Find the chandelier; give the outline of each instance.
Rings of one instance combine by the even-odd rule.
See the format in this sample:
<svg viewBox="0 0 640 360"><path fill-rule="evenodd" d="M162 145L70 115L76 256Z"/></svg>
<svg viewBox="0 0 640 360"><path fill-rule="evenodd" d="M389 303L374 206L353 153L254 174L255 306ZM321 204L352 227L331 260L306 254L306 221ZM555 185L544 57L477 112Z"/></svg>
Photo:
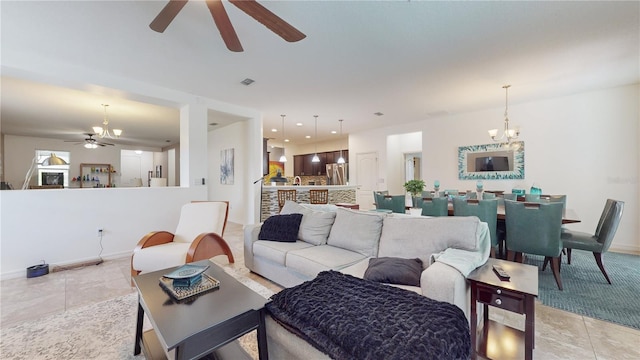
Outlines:
<svg viewBox="0 0 640 360"><path fill-rule="evenodd" d="M343 156L342 149L340 146L340 156L337 161L338 164L344 164L345 162L345 160ZM343 119L339 119L340 125L340 138L342 138L342 125Z"/></svg>
<svg viewBox="0 0 640 360"><path fill-rule="evenodd" d="M518 128L513 129L509 127L508 108L508 88L512 85L504 85L505 93L504 131L501 137L497 138L498 129L488 130L489 135L494 142L501 142L505 148L515 147L514 148L520 147L519 145L514 143L512 145L512 141L518 139L520 133Z"/></svg>
<svg viewBox="0 0 640 360"><path fill-rule="evenodd" d="M287 160L285 154L285 140L284 123L284 119L286 115L281 115L282 119L282 136L283 142L282 151L283 151L281 156L279 160L281 162L287 162Z"/></svg>
<svg viewBox="0 0 640 360"><path fill-rule="evenodd" d="M122 133L122 129L113 129L113 136L108 128L109 122L107 115L107 110L108 104L102 104L104 110L104 114L103 127L97 126L93 127L93 130L96 135L101 138L119 138Z"/></svg>
<svg viewBox="0 0 640 360"><path fill-rule="evenodd" d="M315 153L311 161L313 162L311 163L319 163L320 161L320 159L317 153L317 119L318 115L314 115L315 121Z"/></svg>

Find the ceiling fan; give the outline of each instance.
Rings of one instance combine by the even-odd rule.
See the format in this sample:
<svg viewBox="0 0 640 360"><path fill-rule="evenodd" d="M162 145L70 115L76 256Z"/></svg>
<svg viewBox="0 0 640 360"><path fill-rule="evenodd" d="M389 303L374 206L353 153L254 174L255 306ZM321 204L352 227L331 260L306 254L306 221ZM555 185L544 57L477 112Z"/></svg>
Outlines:
<svg viewBox="0 0 640 360"><path fill-rule="evenodd" d="M90 149L94 149L100 146L104 147L105 146L113 146L115 145L111 143L101 142L96 139L92 137L97 135L96 134L90 133L83 133L89 137L85 138L83 142L79 142L78 140L65 140L65 142L75 142L74 146L75 145L85 144L84 145L84 147Z"/></svg>
<svg viewBox="0 0 640 360"><path fill-rule="evenodd" d="M295 28L254 0L228 0L228 1L284 39L289 42L295 42L303 39L307 36ZM221 0L206 0L206 3L224 42L229 50L236 52L243 52L242 46L233 27ZM153 30L161 33L165 31L168 26L186 4L188 0L170 0L152 22L149 26Z"/></svg>

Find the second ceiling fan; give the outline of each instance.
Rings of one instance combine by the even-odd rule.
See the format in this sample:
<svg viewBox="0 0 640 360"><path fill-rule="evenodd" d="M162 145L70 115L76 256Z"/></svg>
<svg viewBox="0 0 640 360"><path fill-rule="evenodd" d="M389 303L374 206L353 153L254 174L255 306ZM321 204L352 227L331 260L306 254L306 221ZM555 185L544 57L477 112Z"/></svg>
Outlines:
<svg viewBox="0 0 640 360"><path fill-rule="evenodd" d="M295 28L254 0L228 0L228 1L284 39L289 42L295 42L303 39L307 36ZM242 52L243 48L221 0L206 0L206 3L224 42L229 50L236 52ZM160 33L164 32L169 25L188 1L189 0L171 0L167 4L150 24L151 29Z"/></svg>

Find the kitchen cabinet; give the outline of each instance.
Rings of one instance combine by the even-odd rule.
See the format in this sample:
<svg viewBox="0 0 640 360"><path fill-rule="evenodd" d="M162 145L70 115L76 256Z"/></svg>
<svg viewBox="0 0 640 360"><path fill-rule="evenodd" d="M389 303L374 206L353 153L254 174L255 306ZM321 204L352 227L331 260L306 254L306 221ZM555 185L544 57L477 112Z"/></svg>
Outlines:
<svg viewBox="0 0 640 360"><path fill-rule="evenodd" d="M340 155L340 151L332 151L330 152L322 152L317 154L320 159L320 163L313 163L312 159L315 153L299 155L294 155L294 176L326 176L326 164L336 163ZM343 150L343 156L348 163L348 151Z"/></svg>

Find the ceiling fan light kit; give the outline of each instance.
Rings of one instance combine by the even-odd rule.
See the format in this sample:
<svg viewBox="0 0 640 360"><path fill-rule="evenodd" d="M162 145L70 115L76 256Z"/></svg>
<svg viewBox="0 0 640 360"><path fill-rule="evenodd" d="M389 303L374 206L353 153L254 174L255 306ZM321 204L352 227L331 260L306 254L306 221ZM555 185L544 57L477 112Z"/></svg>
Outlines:
<svg viewBox="0 0 640 360"><path fill-rule="evenodd" d="M266 8L254 0L227 0L232 4L251 17L288 42L296 42L303 39L307 36ZM243 48L221 0L206 0L207 6L225 44L230 51L237 52L242 52ZM149 26L153 30L160 33L164 32L169 25L186 4L188 0L170 0L151 23Z"/></svg>

